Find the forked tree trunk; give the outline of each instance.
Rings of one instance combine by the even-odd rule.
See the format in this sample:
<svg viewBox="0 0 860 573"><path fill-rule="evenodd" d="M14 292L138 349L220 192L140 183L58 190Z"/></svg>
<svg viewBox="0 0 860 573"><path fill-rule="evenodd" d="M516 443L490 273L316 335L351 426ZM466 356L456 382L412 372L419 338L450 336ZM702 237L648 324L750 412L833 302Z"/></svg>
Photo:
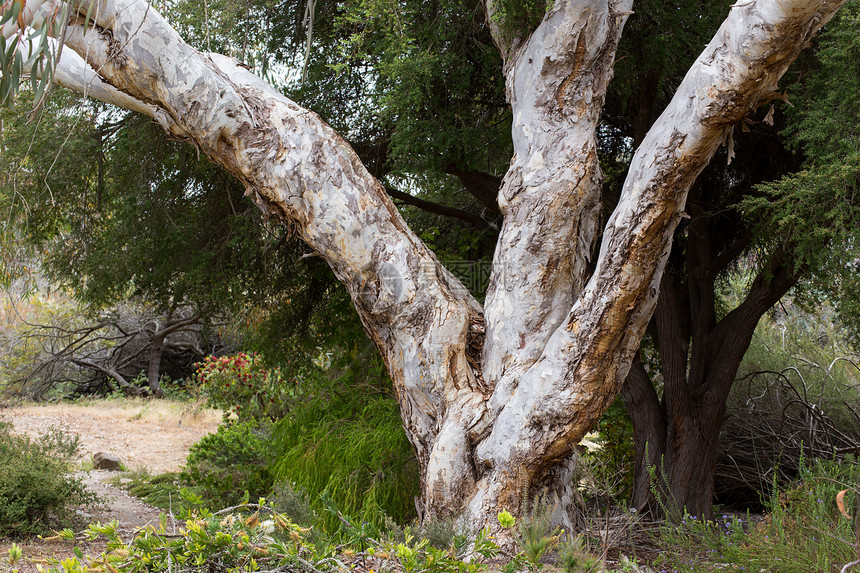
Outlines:
<svg viewBox="0 0 860 573"><path fill-rule="evenodd" d="M160 386L161 368L161 360L168 343L167 339L169 335L175 333L198 323L201 319L196 315L180 318L174 318L172 310L162 325L157 319L150 334L150 342L147 372L147 381L149 389L151 395L160 398L164 396L163 390Z"/></svg>
<svg viewBox="0 0 860 573"><path fill-rule="evenodd" d="M173 136L187 140L243 182L260 209L289 225L328 263L349 292L365 328L383 356L395 388L405 428L420 463L425 514L454 516L467 512L474 526L494 525L500 508L517 512L529 496L547 487L559 498L560 515L567 509L573 448L606 408L623 383L653 310L673 231L683 213L687 190L733 126L775 93L778 79L818 27L828 20L841 1L763 0L737 3L635 154L619 205L605 228L600 253L590 279L586 272L598 226L600 174L596 158L596 128L617 42L633 0L560 0L551 4L541 24L526 37L488 2L488 20L504 58L509 100L514 113L514 157L498 201L505 218L486 304L482 307L407 227L378 181L371 177L347 143L317 116L292 102L227 57L200 53L187 46L145 0L95 0L94 24L86 28L80 15L68 29L60 82L152 116ZM88 12L89 1L76 1L79 15ZM87 86L83 73L103 79ZM73 51L86 59L87 67L72 59Z"/></svg>

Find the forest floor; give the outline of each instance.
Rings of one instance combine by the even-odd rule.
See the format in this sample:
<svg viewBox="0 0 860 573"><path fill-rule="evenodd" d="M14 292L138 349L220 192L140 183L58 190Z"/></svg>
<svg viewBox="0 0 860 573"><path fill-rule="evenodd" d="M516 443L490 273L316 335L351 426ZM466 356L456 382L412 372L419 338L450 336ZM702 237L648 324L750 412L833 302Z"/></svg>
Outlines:
<svg viewBox="0 0 860 573"><path fill-rule="evenodd" d="M23 405L0 409L0 419L12 423L14 431L36 437L55 427L80 437L81 473L88 487L104 499L105 504L89 513L81 512L82 523L107 522L115 518L128 539L135 529L158 520L161 510L147 505L118 488L105 482L117 476L117 472L90 469L92 455L98 452L108 452L118 455L127 469L147 471L153 474L178 471L184 463L190 447L208 433L215 431L221 418L220 412L194 407L192 403L163 400L119 399L76 404ZM67 541L35 538L17 541L23 550L24 558L14 566L21 573L36 572L38 564L47 568L49 559L65 559L73 556L74 545ZM11 570L6 559L13 540L0 538L0 572ZM97 542L81 547L85 554L97 555L105 548Z"/></svg>

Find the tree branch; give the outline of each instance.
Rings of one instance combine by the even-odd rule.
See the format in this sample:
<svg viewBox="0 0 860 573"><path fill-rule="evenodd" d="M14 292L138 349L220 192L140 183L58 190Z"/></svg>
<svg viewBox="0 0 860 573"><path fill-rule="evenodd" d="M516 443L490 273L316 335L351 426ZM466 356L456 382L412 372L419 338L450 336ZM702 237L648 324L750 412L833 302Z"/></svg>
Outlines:
<svg viewBox="0 0 860 573"><path fill-rule="evenodd" d="M192 325L199 323L201 319L199 315L194 315L189 317L181 319L176 319L168 320L165 324L165 326L160 329L156 326L153 336L163 338L177 331Z"/></svg>
<svg viewBox="0 0 860 573"><path fill-rule="evenodd" d="M115 370L111 368L102 366L94 362L83 359L72 359L71 362L79 366L95 370L104 374L114 380L125 390L135 395L139 395L142 394L142 390L127 382L124 377Z"/></svg>
<svg viewBox="0 0 860 573"><path fill-rule="evenodd" d="M564 321L586 281L592 262L592 250L598 235L603 176L598 161L596 132L612 71L615 52L632 0L590 0L583 2L564 0L554 3L536 30L505 64L506 82L514 119L512 129L514 156L497 198L504 220L494 255L493 268L485 302L486 338L483 355L484 369L487 379L500 381L489 406L495 410L502 408L521 378L520 374L539 360L551 336Z"/></svg>
<svg viewBox="0 0 860 573"><path fill-rule="evenodd" d="M95 26L70 25L65 43L87 61L107 83L156 110L155 116L170 133L192 141L200 150L244 184L246 192L262 211L285 222L326 261L350 294L365 328L383 355L401 404L404 422L420 460L427 461L442 418L474 401L481 402L481 386L464 353L473 318L481 315L481 306L405 224L382 185L368 173L347 143L314 113L301 108L230 58L216 54L201 54L187 46L146 0L95 0ZM82 15L88 10L89 1L77 0L75 4Z"/></svg>
<svg viewBox="0 0 860 573"><path fill-rule="evenodd" d="M501 214L497 201L498 194L502 183L502 179L489 174L461 169L453 164L448 164L445 169L446 173L458 177L467 191L493 214L497 215Z"/></svg>
<svg viewBox="0 0 860 573"><path fill-rule="evenodd" d="M797 281L801 273L793 272L792 262L787 260L789 251L786 245L782 245L776 249L767 262L758 273L743 301L717 324L709 342L708 352L715 356L720 356L722 365L717 371L739 364L751 340L760 319ZM735 376L721 376L717 374L711 376L715 380L722 380L721 387L709 387L707 389L715 392L717 402L725 402Z"/></svg>
<svg viewBox="0 0 860 573"><path fill-rule="evenodd" d="M466 222L480 230L485 230L493 228L490 224L478 215L461 209L443 205L422 199L401 191L386 186L385 190L388 194L392 198L430 213L446 217L458 219Z"/></svg>

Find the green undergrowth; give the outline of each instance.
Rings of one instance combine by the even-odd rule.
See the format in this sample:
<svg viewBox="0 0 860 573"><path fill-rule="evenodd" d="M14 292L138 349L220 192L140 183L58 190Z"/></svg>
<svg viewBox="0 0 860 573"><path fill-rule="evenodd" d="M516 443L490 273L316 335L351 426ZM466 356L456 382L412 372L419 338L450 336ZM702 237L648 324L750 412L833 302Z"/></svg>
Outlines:
<svg viewBox="0 0 860 573"><path fill-rule="evenodd" d="M837 572L846 564L857 559L857 536L860 532L844 512L849 515L856 506L860 472L856 459L851 458L842 462L820 461L802 465L798 478L790 487L780 490L774 483L770 497L765 501L767 512L763 519L751 520L750 516L723 515L713 521L703 521L686 515L678 526L665 526L661 534L660 545L672 548L659 563L664 569L682 572L702 572L720 569L743 571L778 571L782 573ZM844 491L840 507L837 496Z"/></svg>
<svg viewBox="0 0 860 573"><path fill-rule="evenodd" d="M117 522L93 524L78 535L69 528L57 533L57 537L75 545L75 557L52 563L47 572L82 573L86 572L133 573L145 571L220 571L229 572L266 571L344 571L361 570L442 573L451 572L474 573L486 569L485 562L499 555L501 551L486 528L473 537L457 536L444 548L433 547L424 539L418 539L407 533L403 539L355 537L337 545L313 541L309 529L299 526L261 500L261 504L246 504L241 507L214 513L201 507L184 513L184 526L174 529L163 514L159 524L147 526L128 539L120 530ZM79 544L89 543L97 539L105 539L107 549L97 556L85 555ZM26 557L18 548L9 554L12 566Z"/></svg>
<svg viewBox="0 0 860 573"><path fill-rule="evenodd" d="M278 482L293 484L308 495L313 509L323 517L323 526L330 531L339 528L339 519L331 506L359 521L382 527L387 518L403 525L415 517L414 500L418 493L418 471L413 452L404 432L396 401L386 393L372 392L357 385L344 384L339 388L321 389L316 395L293 409L291 414L273 426L274 450L276 454L274 476Z"/></svg>
<svg viewBox="0 0 860 573"><path fill-rule="evenodd" d="M156 475L152 475L145 471L137 471L123 474L111 480L112 484L126 489L129 494L140 499L150 505L175 514L188 505L183 502L183 484L180 473L173 472Z"/></svg>
<svg viewBox="0 0 860 573"><path fill-rule="evenodd" d="M78 438L53 428L37 439L11 433L11 425L0 420L0 535L22 535L47 532L53 527L75 521L75 507L95 505L99 501L97 496L86 489L81 478L74 475L77 464L76 458L79 450Z"/></svg>
<svg viewBox="0 0 860 573"><path fill-rule="evenodd" d="M163 513L157 524L147 526L129 535L120 530L117 522L91 524L81 532L65 529L56 533L55 539L63 540L73 546L74 557L62 560L49 560L49 568L38 568L47 573L136 573L146 571L221 571L227 573L256 571L289 572L369 571L415 573L476 573L486 570L492 562L494 571L539 571L546 563L540 558L545 549L559 545L560 530L547 530L544 515L528 514L519 522L507 512L500 512L498 525L511 531L522 543L513 553L506 552L486 527L471 535L450 523L443 527L449 533L432 541L424 529L407 527L372 532L372 525L345 522L345 534L337 538L315 535L312 528L301 526L277 509L275 504L262 499L257 503L248 503L215 512L202 505L178 511L176 515L183 521L175 526ZM620 569L598 568L598 559L588 554L576 538L559 546L559 565L564 573L635 571L624 566ZM12 571L28 556L17 545L8 552ZM107 549L97 555L88 555L83 551L100 538ZM166 482L155 479L154 485Z"/></svg>
<svg viewBox="0 0 860 573"><path fill-rule="evenodd" d="M216 432L208 434L191 448L182 478L186 484L195 486L203 497L226 506L237 504L249 498L254 499L266 495L274 485L274 481L271 468L274 454L269 422L240 422L227 422L220 425Z"/></svg>
<svg viewBox="0 0 860 573"><path fill-rule="evenodd" d="M131 551L123 554L118 541L110 541L121 557L110 556L64 564L67 571L75 572L86 563L90 571L110 571L99 564L110 563L118 572L135 571L131 559L140 559L151 570L169 569L166 555L173 555L175 571L183 564L224 571L279 570L351 571L356 570L427 572L481 571L484 558L469 562L463 560L475 543L486 558L493 558L496 570L509 572L547 570L568 573L626 571L645 571L636 561L622 558L615 566L605 560L606 554L589 545L584 534L572 535L551 525L549 517L552 507L537 505L517 518L505 511L499 512L499 523L516 543L514 553L504 553L486 530L473 537L464 533L461 524L448 520L401 526L389 518L382 527L348 516L324 491L318 504L324 509L315 511L312 497L291 485L280 484L268 499L214 513L208 509L206 501L178 483L176 474L147 478L152 489L170 489L173 512L185 519L185 528L168 537L155 532L142 532L135 541L121 540ZM661 548L661 556L649 564L650 571L673 572L740 571L835 572L857 557L855 521L844 516L857 512L857 487L860 469L853 458L841 462L819 461L804 465L796 481L784 490L775 485L767 500L768 513L763 517L729 513L707 522L686 515L678 525L664 525L654 542ZM112 539L110 526L90 530ZM336 518L337 527L325 524L326 515ZM131 487L132 492L146 493L147 489Z"/></svg>

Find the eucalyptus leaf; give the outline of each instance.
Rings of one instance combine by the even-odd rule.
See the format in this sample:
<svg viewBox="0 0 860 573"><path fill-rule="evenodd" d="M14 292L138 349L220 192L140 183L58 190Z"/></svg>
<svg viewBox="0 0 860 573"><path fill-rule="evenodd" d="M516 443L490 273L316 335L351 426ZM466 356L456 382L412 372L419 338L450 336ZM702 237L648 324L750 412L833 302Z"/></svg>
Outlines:
<svg viewBox="0 0 860 573"><path fill-rule="evenodd" d="M4 64L4 70L8 68L11 64L13 56L16 51L18 46L17 39L14 39L8 46L5 53Z"/></svg>
<svg viewBox="0 0 860 573"><path fill-rule="evenodd" d="M95 0L91 0L86 13L84 23L84 35L86 35L88 29L89 23L93 21L92 18L92 13L96 3Z"/></svg>
<svg viewBox="0 0 860 573"><path fill-rule="evenodd" d="M0 27L6 23L11 20L16 19L19 17L21 10L21 5L19 0L15 0L5 14L0 19Z"/></svg>
<svg viewBox="0 0 860 573"><path fill-rule="evenodd" d="M0 81L0 104L7 105L10 99L10 93L12 84L9 75L4 75Z"/></svg>

